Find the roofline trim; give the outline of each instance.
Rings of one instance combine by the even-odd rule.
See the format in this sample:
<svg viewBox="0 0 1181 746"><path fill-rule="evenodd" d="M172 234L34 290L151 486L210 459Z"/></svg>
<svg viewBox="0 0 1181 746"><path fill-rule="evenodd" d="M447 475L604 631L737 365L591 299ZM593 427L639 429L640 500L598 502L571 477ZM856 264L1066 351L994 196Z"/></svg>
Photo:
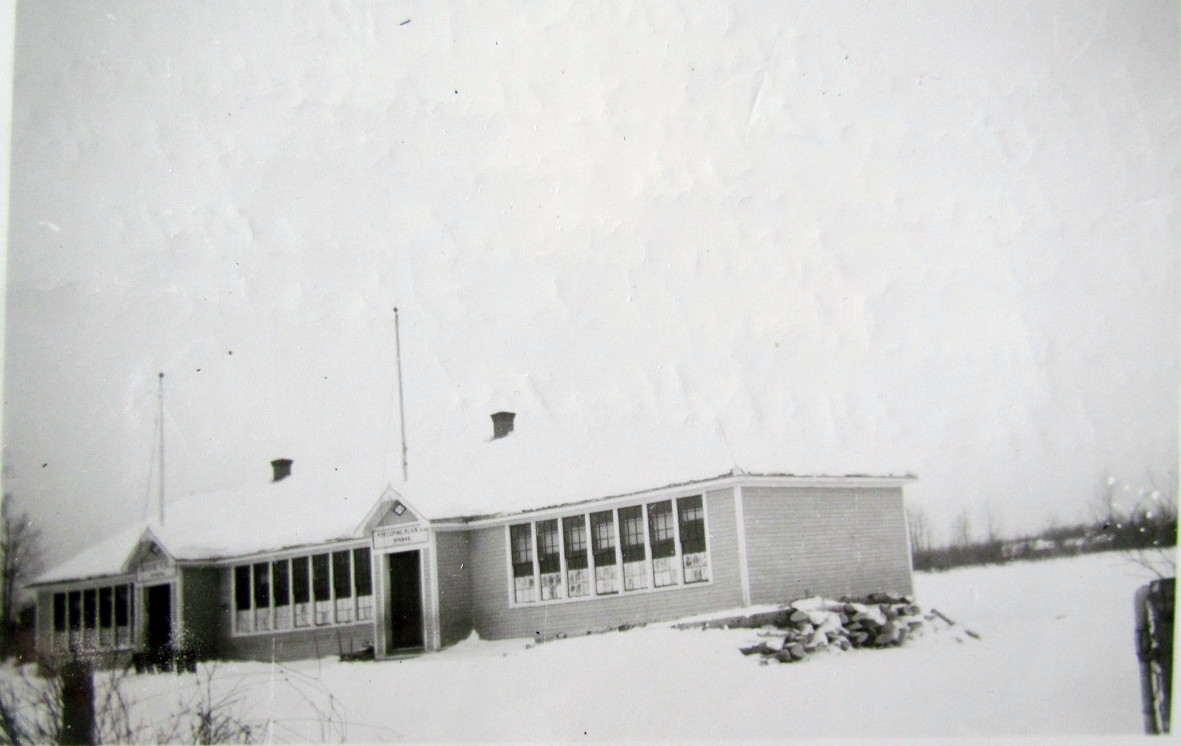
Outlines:
<svg viewBox="0 0 1181 746"><path fill-rule="evenodd" d="M835 488L843 487L878 488L901 487L918 479L915 475L887 476L854 475L832 476L805 476L785 474L750 474L730 472L713 477L604 497L586 499L531 509L469 517L451 517L429 521L431 527L454 531L460 528L480 528L501 525L522 516L539 517L565 513L575 508L594 504L613 505L634 500L688 492L730 488L738 485L756 487L812 487Z"/></svg>

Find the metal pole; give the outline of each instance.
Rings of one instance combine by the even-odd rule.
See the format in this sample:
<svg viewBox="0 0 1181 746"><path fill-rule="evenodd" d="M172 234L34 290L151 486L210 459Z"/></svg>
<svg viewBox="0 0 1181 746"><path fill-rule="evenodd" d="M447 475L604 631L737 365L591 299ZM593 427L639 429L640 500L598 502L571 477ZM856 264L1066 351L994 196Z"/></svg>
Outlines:
<svg viewBox="0 0 1181 746"><path fill-rule="evenodd" d="M164 373L160 372L158 376L159 441L159 487L157 513L159 523L163 525L165 518L165 445L164 438L165 434L164 417L164 391L163 387Z"/></svg>
<svg viewBox="0 0 1181 746"><path fill-rule="evenodd" d="M394 307L395 323L395 336L397 367L398 391L400 426L403 482L408 480L407 449L405 424L402 368L400 350L400 329L398 311L397 307Z"/></svg>

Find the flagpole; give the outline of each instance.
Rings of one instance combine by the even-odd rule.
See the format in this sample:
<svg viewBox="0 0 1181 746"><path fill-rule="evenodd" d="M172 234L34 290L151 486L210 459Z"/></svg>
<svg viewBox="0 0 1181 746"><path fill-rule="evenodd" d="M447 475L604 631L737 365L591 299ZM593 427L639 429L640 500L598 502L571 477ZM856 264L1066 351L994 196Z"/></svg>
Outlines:
<svg viewBox="0 0 1181 746"><path fill-rule="evenodd" d="M164 372L159 372L158 377L158 411L159 431L158 435L159 441L159 483L157 509L157 515L160 525L163 525L165 518L165 445L164 438L165 434L164 417Z"/></svg>
<svg viewBox="0 0 1181 746"><path fill-rule="evenodd" d="M400 346L400 327L397 307L394 307L395 325L395 337L397 368L400 432L402 473L404 482L408 480L408 468L403 389L403 379Z"/></svg>

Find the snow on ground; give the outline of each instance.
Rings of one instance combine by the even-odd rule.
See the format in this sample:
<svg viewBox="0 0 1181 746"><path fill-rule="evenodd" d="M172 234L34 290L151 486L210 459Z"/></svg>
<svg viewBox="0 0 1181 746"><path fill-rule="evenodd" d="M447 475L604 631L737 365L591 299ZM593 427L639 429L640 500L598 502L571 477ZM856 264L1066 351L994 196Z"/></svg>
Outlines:
<svg viewBox="0 0 1181 746"><path fill-rule="evenodd" d="M214 671L217 691L231 694L245 720L268 723L264 737L278 742L433 740L714 739L840 736L881 737L969 735L1131 734L1142 733L1138 670L1133 637L1132 593L1154 576L1121 554L1105 554L917 575L916 596L924 610L935 608L981 636L977 641L954 629L929 632L896 649L817 653L801 663L760 665L758 656L744 657L737 648L759 640L758 630L676 630L664 625L533 645L531 641L467 641L439 653L398 661L341 664L331 659L290 664L218 663ZM131 677L122 684L139 718L158 717L174 709L175 699L194 696L198 677L165 675Z"/></svg>

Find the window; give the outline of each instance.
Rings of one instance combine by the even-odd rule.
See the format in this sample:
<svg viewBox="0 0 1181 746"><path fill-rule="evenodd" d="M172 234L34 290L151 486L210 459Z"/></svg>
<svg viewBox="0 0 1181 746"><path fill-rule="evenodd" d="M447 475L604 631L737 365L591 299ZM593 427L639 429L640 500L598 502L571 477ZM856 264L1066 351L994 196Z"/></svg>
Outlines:
<svg viewBox="0 0 1181 746"><path fill-rule="evenodd" d="M633 506L618 510L621 532L621 544L624 567L624 591L640 590L648 587L648 571L646 558L643 506Z"/></svg>
<svg viewBox="0 0 1181 746"><path fill-rule="evenodd" d="M84 627L87 629L97 629L97 593L96 589L89 589L83 592L83 605Z"/></svg>
<svg viewBox="0 0 1181 746"><path fill-rule="evenodd" d="M52 598L51 637L52 648L59 652L122 648L131 646L130 615L130 603L131 585L104 586L77 591L55 593Z"/></svg>
<svg viewBox="0 0 1181 746"><path fill-rule="evenodd" d="M563 539L567 572L567 585L570 597L582 597L590 594L590 580L586 526L586 516L565 517L562 522L563 528Z"/></svg>
<svg viewBox="0 0 1181 746"><path fill-rule="evenodd" d="M698 495L534 522L509 525L508 530L510 563L513 577L512 603L517 604L549 602L678 587L710 580L703 497Z"/></svg>
<svg viewBox="0 0 1181 746"><path fill-rule="evenodd" d="M595 591L599 596L618 592L618 584L616 567L617 563L614 516L613 511L604 511L590 514L594 550L593 554L595 569Z"/></svg>
<svg viewBox="0 0 1181 746"><path fill-rule="evenodd" d="M685 584L709 580L709 565L706 544L705 518L701 495L677 499L677 509L679 520L679 531Z"/></svg>
<svg viewBox="0 0 1181 746"><path fill-rule="evenodd" d="M314 624L319 625L325 625L331 623L331 593L329 559L329 554L319 554L311 556L312 585L314 604Z"/></svg>
<svg viewBox="0 0 1181 746"><path fill-rule="evenodd" d="M359 621L373 619L373 608L372 579L370 549L366 548L353 549L353 562L354 580L357 598L357 617Z"/></svg>
<svg viewBox="0 0 1181 746"><path fill-rule="evenodd" d="M66 628L66 595L63 593L55 593L53 599L53 629L56 631L64 631Z"/></svg>
<svg viewBox="0 0 1181 746"><path fill-rule="evenodd" d="M114 631L112 621L112 603L113 587L108 586L98 589L98 617L99 636L98 643L99 647L106 648L112 646L114 642Z"/></svg>
<svg viewBox="0 0 1181 746"><path fill-rule="evenodd" d="M113 587L104 587L99 589L98 594L98 599L99 621L100 628L110 628L112 625L112 602Z"/></svg>
<svg viewBox="0 0 1181 746"><path fill-rule="evenodd" d="M648 517L649 539L651 550L654 587L663 587L677 584L679 580L678 565L676 561L675 530L671 501L664 501L648 505Z"/></svg>
<svg viewBox="0 0 1181 746"><path fill-rule="evenodd" d="M534 601L534 578L532 528L532 524L524 524L510 527L510 534L514 588L514 600L519 603Z"/></svg>
<svg viewBox="0 0 1181 746"><path fill-rule="evenodd" d="M349 551L339 551L332 554L333 577L333 590L336 601L335 621L339 623L345 623L353 621L352 586L352 575Z"/></svg>
<svg viewBox="0 0 1181 746"><path fill-rule="evenodd" d="M116 647L126 647L131 645L132 608L133 589L132 585L119 585L114 587L114 615L116 636L115 643Z"/></svg>
<svg viewBox="0 0 1181 746"><path fill-rule="evenodd" d="M234 570L235 625L239 631L248 631L252 630L251 577L251 571L250 566L238 566Z"/></svg>
<svg viewBox="0 0 1181 746"><path fill-rule="evenodd" d="M310 623L310 608L311 596L310 573L309 557L297 557L292 560L292 593L294 605L294 627L307 627Z"/></svg>
<svg viewBox="0 0 1181 746"><path fill-rule="evenodd" d="M281 560L272 563L272 574L274 586L275 629L289 629L293 624L290 593L289 570L290 564L289 560Z"/></svg>
<svg viewBox="0 0 1181 746"><path fill-rule="evenodd" d="M239 634L286 630L372 620L374 608L370 548L362 547L241 565L233 567L235 615L235 633Z"/></svg>
<svg viewBox="0 0 1181 746"><path fill-rule="evenodd" d="M271 598L270 583L269 563L258 563L253 566L254 593L253 591L254 615L254 628L257 632L271 629L270 603Z"/></svg>
<svg viewBox="0 0 1181 746"><path fill-rule="evenodd" d="M68 594L69 610L69 631L74 632L82 629L82 596L80 591L73 591Z"/></svg>
<svg viewBox="0 0 1181 746"><path fill-rule="evenodd" d="M554 600L562 597L563 584L561 574L561 563L557 520L550 520L537 523L538 563L540 574L540 584L541 600Z"/></svg>

